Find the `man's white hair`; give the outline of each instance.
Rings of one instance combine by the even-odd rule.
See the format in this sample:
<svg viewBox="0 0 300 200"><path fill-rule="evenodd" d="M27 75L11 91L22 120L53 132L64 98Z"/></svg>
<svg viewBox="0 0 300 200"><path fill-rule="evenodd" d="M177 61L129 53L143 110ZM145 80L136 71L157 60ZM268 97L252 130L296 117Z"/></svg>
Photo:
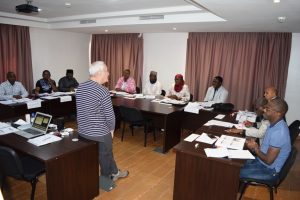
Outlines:
<svg viewBox="0 0 300 200"><path fill-rule="evenodd" d="M89 68L89 72L90 76L95 76L100 70L100 72L103 71L106 66L106 64L102 61L96 61L92 63Z"/></svg>

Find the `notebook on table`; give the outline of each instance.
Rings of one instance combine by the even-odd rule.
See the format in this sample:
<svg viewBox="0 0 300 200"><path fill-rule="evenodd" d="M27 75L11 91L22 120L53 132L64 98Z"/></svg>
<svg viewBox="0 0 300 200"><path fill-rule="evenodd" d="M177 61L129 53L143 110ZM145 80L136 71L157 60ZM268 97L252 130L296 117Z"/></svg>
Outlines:
<svg viewBox="0 0 300 200"><path fill-rule="evenodd" d="M52 118L52 116L50 115L38 112L36 114L32 125L23 130L20 130L15 133L16 134L29 139L30 138L36 137L41 135L46 134L48 127Z"/></svg>

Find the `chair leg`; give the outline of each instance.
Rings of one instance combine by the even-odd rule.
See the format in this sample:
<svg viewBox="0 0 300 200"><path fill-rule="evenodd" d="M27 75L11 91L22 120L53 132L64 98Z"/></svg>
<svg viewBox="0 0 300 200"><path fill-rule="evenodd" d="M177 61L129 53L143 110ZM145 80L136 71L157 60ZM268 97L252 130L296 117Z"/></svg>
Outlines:
<svg viewBox="0 0 300 200"><path fill-rule="evenodd" d="M131 128L132 137L134 135L133 131L133 127L134 126L130 125L130 130Z"/></svg>
<svg viewBox="0 0 300 200"><path fill-rule="evenodd" d="M121 141L123 141L125 128L125 122L123 122L123 127L122 132Z"/></svg>
<svg viewBox="0 0 300 200"><path fill-rule="evenodd" d="M273 188L272 187L268 187L268 188L270 195L270 200L273 200Z"/></svg>
<svg viewBox="0 0 300 200"><path fill-rule="evenodd" d="M32 189L31 194L31 200L34 200L35 193L36 185L38 181L38 179L36 176L31 182Z"/></svg>
<svg viewBox="0 0 300 200"><path fill-rule="evenodd" d="M248 186L248 183L246 182L240 181L239 192L240 190L240 195L239 200L241 200L243 195L245 191L247 186Z"/></svg>
<svg viewBox="0 0 300 200"><path fill-rule="evenodd" d="M145 134L144 137L144 147L146 147L147 139L148 130L148 126L149 125L145 124L145 128L144 133Z"/></svg>
<svg viewBox="0 0 300 200"><path fill-rule="evenodd" d="M157 128L153 127L153 136L155 142L156 140L156 129Z"/></svg>

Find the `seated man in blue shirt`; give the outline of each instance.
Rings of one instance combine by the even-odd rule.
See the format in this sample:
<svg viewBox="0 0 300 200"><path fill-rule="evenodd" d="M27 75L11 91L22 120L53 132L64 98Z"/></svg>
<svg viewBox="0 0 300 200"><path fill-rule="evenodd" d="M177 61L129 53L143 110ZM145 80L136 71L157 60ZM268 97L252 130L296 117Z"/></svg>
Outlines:
<svg viewBox="0 0 300 200"><path fill-rule="evenodd" d="M291 146L289 130L287 125L283 118L288 109L288 106L286 102L280 98L277 98L270 101L265 107L264 112L264 117L271 123L267 130L261 146L259 147L257 143L253 139L247 140L246 144L249 149L255 152L257 156L256 156L255 160L248 160L243 167L240 172L240 178L250 178L265 180L270 181L278 179L278 175L281 169L285 162L288 157L291 150Z"/></svg>
<svg viewBox="0 0 300 200"><path fill-rule="evenodd" d="M0 86L0 100L10 100L14 98L17 99L24 98L28 96L28 93L24 87L21 82L16 81L16 76L14 72L8 72L7 75L7 81L3 82Z"/></svg>

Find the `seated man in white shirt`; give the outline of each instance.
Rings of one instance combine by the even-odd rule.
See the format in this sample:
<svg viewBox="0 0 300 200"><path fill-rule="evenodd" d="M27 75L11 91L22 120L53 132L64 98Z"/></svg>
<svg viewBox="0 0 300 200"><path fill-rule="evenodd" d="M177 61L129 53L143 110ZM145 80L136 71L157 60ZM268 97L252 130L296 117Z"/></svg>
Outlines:
<svg viewBox="0 0 300 200"><path fill-rule="evenodd" d="M228 95L228 91L222 86L223 80L223 78L219 76L215 76L212 83L212 86L208 88L206 95L204 99L204 101L214 101L216 103L225 103L227 99Z"/></svg>
<svg viewBox="0 0 300 200"><path fill-rule="evenodd" d="M17 99L24 98L28 96L28 93L24 87L21 82L17 82L16 80L16 76L14 72L8 72L7 75L7 81L3 82L0 86L0 100L10 100L14 98Z"/></svg>
<svg viewBox="0 0 300 200"><path fill-rule="evenodd" d="M143 92L143 94L148 95L160 95L162 91L162 86L160 82L158 81L157 80L157 72L153 71L151 71L149 76L149 80L145 85Z"/></svg>

